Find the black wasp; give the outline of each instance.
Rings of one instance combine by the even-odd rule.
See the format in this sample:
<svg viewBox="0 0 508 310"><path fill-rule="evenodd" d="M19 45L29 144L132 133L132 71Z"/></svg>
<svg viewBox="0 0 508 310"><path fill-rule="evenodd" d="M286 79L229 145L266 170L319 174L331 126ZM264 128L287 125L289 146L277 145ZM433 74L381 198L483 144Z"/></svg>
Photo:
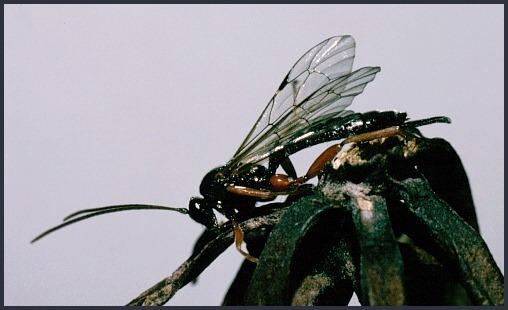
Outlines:
<svg viewBox="0 0 508 310"><path fill-rule="evenodd" d="M324 165L335 157L346 143L370 140L400 134L404 131L416 131L416 127L437 122L450 123L449 117L436 117L409 122L405 113L390 111L375 111L364 113L356 113L346 109L381 69L377 67L366 67L352 71L353 60L355 55L355 42L353 37L345 35L330 38L316 45L302 56L291 69L241 145L231 159L226 165L214 169L206 174L200 186L200 192L203 197L194 197L190 199L189 208L172 208L161 206L132 204L82 210L68 216L63 223L39 235L33 242L58 229L90 217L113 212L138 209L160 209L176 211L187 214L194 220L209 228L213 228L219 225L213 210L222 214L233 223L237 248L248 260L257 261L239 248L244 235L235 221L239 214L246 215L252 210L257 202L273 200L279 195L289 195L297 193L302 184L320 173ZM304 148L333 140L342 140L340 144L334 145L325 150L315 161L304 176L298 177L288 157ZM287 175L275 174L278 167L283 168Z"/></svg>

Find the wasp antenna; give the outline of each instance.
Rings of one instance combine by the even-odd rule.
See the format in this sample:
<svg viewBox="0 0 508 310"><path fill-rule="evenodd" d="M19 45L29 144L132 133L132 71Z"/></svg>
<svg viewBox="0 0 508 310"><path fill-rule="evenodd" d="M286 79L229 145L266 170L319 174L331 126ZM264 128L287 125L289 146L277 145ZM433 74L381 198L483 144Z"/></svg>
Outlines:
<svg viewBox="0 0 508 310"><path fill-rule="evenodd" d="M130 204L132 205L119 205L90 209L81 210L70 215L65 218L63 223L47 230L32 240L30 243L34 243L43 237L51 233L64 227L83 220L93 217L109 213L132 210L162 210L175 211L179 212L183 214L188 214L188 210L184 208L174 208L162 206L152 205ZM89 213L84 215L77 217L76 216L85 213Z"/></svg>
<svg viewBox="0 0 508 310"><path fill-rule="evenodd" d="M179 212L186 215L189 211L185 208L175 208L163 206L156 205L136 204L127 204L125 205L115 205L96 208L85 209L77 211L69 215L63 219L64 222L81 214L99 212L108 210L110 212L104 212L107 213L118 212L122 211L135 210L163 210L174 211Z"/></svg>

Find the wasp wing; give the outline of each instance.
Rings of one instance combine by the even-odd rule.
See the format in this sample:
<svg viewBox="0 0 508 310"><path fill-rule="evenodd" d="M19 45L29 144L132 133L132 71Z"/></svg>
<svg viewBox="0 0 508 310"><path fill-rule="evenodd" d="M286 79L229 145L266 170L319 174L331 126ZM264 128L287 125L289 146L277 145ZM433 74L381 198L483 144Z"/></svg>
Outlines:
<svg viewBox="0 0 508 310"><path fill-rule="evenodd" d="M286 143L304 134L311 128L324 121L351 113L343 111L350 105L354 97L362 92L368 82L373 80L376 73L380 71L380 67L367 67L351 72L354 57L355 45L354 39L350 36L339 36L327 39L314 47L302 56L291 69L270 101L246 138L233 157L228 166L236 169L244 165L262 162Z"/></svg>

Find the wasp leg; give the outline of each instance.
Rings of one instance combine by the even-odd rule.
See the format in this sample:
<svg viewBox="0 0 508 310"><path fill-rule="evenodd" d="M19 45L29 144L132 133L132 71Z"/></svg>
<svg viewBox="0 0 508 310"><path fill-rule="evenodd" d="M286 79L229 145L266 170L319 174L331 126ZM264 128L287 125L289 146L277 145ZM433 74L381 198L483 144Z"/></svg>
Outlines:
<svg viewBox="0 0 508 310"><path fill-rule="evenodd" d="M286 157L281 163L280 165L287 174L289 176L295 179L297 178L297 174L294 166L291 161L289 157Z"/></svg>
<svg viewBox="0 0 508 310"><path fill-rule="evenodd" d="M230 192L235 194L247 196L256 197L262 199L272 199L276 198L276 197L281 194L278 193L267 191L241 186L229 186L225 189Z"/></svg>
<svg viewBox="0 0 508 310"><path fill-rule="evenodd" d="M316 159L310 167L305 175L306 176L300 177L306 180L305 181L312 178L316 176L322 171L325 164L329 162L341 151L342 147L342 145L336 144L329 147L322 153Z"/></svg>
<svg viewBox="0 0 508 310"><path fill-rule="evenodd" d="M344 140L339 144L332 145L323 152L313 163L308 170L305 176L299 178L295 180L295 183L304 183L308 180L318 175L322 170L325 164L331 161L341 150L344 145L349 143L366 141L390 137L396 135L400 135L405 136L410 133L406 132L398 126L395 126L387 128L381 130L370 132L350 137Z"/></svg>
<svg viewBox="0 0 508 310"><path fill-rule="evenodd" d="M339 144L332 145L323 152L314 162L310 167L305 176L298 178L294 183L303 183L319 174L322 170L325 164L333 159L341 150L344 145L350 143L368 141L383 138L387 138L392 136L399 135L405 137L408 135L414 135L398 126L391 127L376 131L361 134L350 137L344 140Z"/></svg>
<svg viewBox="0 0 508 310"><path fill-rule="evenodd" d="M350 137L344 140L339 145L344 146L345 144L357 142L368 141L383 138L387 138L392 136L399 135L406 137L409 133L405 131L399 126L395 126L387 128L381 130L370 132L365 133Z"/></svg>
<svg viewBox="0 0 508 310"><path fill-rule="evenodd" d="M235 246L238 252L240 252L245 258L246 259L254 263L258 263L258 258L252 256L248 253L242 250L241 247L242 243L244 239L244 235L242 230L239 226L237 222L233 219L232 222L234 229L234 238Z"/></svg>
<svg viewBox="0 0 508 310"><path fill-rule="evenodd" d="M342 147L338 144L335 144L326 149L314 162L309 169L305 175L297 178L293 178L287 175L281 174L276 174L272 175L269 181L273 190L275 194L282 195L293 194L297 191L299 186L305 183L310 179L314 177L320 173L326 163L331 161L340 151Z"/></svg>

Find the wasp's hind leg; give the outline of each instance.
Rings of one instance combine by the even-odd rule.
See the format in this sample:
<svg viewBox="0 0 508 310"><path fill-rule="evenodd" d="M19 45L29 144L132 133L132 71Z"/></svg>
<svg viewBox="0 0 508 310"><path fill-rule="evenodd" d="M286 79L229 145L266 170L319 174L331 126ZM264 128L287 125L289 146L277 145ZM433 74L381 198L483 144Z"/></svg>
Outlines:
<svg viewBox="0 0 508 310"><path fill-rule="evenodd" d="M350 137L344 140L339 144L332 145L323 152L313 163L308 170L306 174L302 177L298 178L295 182L303 183L321 173L325 164L329 162L342 150L343 146L349 143L368 141L382 138L386 138L397 135L403 136L404 138L409 135L414 135L406 130L405 130L398 126L391 127L376 131L361 134Z"/></svg>
<svg viewBox="0 0 508 310"><path fill-rule="evenodd" d="M356 135L348 138L344 140L339 144L342 146L346 145L344 144L359 142L374 140L398 135L405 138L409 135L413 136L413 134L403 129L399 126L394 126L375 131L365 133Z"/></svg>
<svg viewBox="0 0 508 310"><path fill-rule="evenodd" d="M291 188L296 188L321 173L325 164L331 161L342 150L343 146L349 143L367 141L399 135L405 138L409 135L414 136L416 133L409 131L398 126L393 126L382 130L374 131L353 136L343 140L340 144L336 144L329 147L319 155L309 168L306 174L303 176L293 179L287 176L278 174L274 175L270 178L270 182L273 188L277 191L283 192L284 191L291 191Z"/></svg>
<svg viewBox="0 0 508 310"><path fill-rule="evenodd" d="M275 192L283 194L290 194L297 193L300 186L316 176L322 171L325 164L329 162L339 153L343 146L336 144L329 147L319 156L316 159L310 167L305 175L297 178L293 178L289 176L281 174L277 174L273 175L270 179L270 183Z"/></svg>
<svg viewBox="0 0 508 310"><path fill-rule="evenodd" d="M296 170L289 157L286 157L281 163L280 165L282 168L287 174L289 176L295 179L297 178L297 175Z"/></svg>

